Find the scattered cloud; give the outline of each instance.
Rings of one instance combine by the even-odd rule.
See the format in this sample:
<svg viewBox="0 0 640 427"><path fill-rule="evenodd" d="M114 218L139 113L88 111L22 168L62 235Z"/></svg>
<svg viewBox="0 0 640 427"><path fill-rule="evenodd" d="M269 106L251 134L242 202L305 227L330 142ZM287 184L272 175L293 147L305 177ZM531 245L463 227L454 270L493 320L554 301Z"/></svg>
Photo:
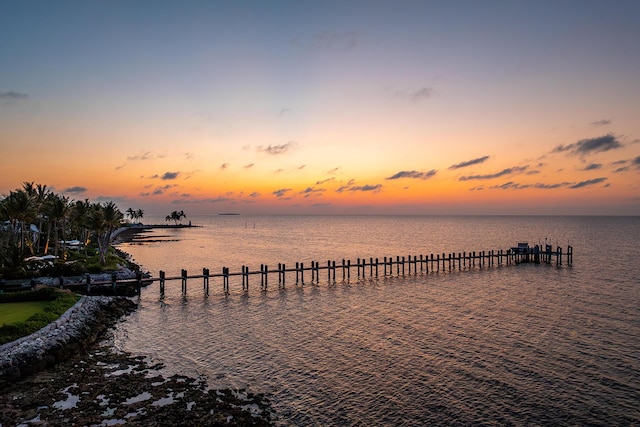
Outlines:
<svg viewBox="0 0 640 427"><path fill-rule="evenodd" d="M228 168L229 167L229 163L224 163L222 164L221 164L219 168L223 170Z"/></svg>
<svg viewBox="0 0 640 427"><path fill-rule="evenodd" d="M569 188L574 189L581 188L601 183L607 180L607 178L603 177L599 177L601 178L597 178L580 182L569 186Z"/></svg>
<svg viewBox="0 0 640 427"><path fill-rule="evenodd" d="M639 156L635 158L631 161L632 164L636 166L640 166L640 156Z"/></svg>
<svg viewBox="0 0 640 427"><path fill-rule="evenodd" d="M607 151L624 147L615 136L611 134L609 134L602 136L588 139L584 139L572 144L566 145L567 146L560 145L552 150L553 153L564 152L574 155L579 155L583 156L588 154Z"/></svg>
<svg viewBox="0 0 640 427"><path fill-rule="evenodd" d="M425 86L416 89L408 90L403 90L399 89L395 90L392 87L388 88L390 97L393 98L414 103L427 100L435 96L436 92L434 88Z"/></svg>
<svg viewBox="0 0 640 427"><path fill-rule="evenodd" d="M329 174L335 174L339 172L340 168L341 167L337 167L332 169L327 172Z"/></svg>
<svg viewBox="0 0 640 427"><path fill-rule="evenodd" d="M153 152L149 151L145 151L135 155L126 157L127 161L141 161L152 160L166 157L166 155L160 154L154 154Z"/></svg>
<svg viewBox="0 0 640 427"><path fill-rule="evenodd" d="M179 176L180 172L165 172L161 177L162 180L173 180L177 178Z"/></svg>
<svg viewBox="0 0 640 427"><path fill-rule="evenodd" d="M427 87L423 87L419 89L410 94L409 99L413 102L418 102L422 100L426 100L430 98L435 94L435 90L433 88Z"/></svg>
<svg viewBox="0 0 640 427"><path fill-rule="evenodd" d="M377 192L382 188L382 184L378 184L372 185L368 184L361 186L357 186L353 185L354 180L350 180L348 184L337 189L336 192L341 193L345 191L358 192L366 192L370 191Z"/></svg>
<svg viewBox="0 0 640 427"><path fill-rule="evenodd" d="M304 169L306 166L305 164L304 164L300 166L296 169L300 170Z"/></svg>
<svg viewBox="0 0 640 427"><path fill-rule="evenodd" d="M524 189L531 188L531 184L524 184L524 185L514 182L510 181L512 182L508 182L501 185L495 185L489 188L494 189L501 189L505 190L510 189Z"/></svg>
<svg viewBox="0 0 640 427"><path fill-rule="evenodd" d="M13 100L18 100L27 99L28 95L27 94L14 91L0 91L0 99Z"/></svg>
<svg viewBox="0 0 640 427"><path fill-rule="evenodd" d="M351 191L364 191L362 192L371 191L376 191L381 189L383 185L379 184L373 185L366 184L368 185L360 186L354 186L349 189Z"/></svg>
<svg viewBox="0 0 640 427"><path fill-rule="evenodd" d="M286 193L287 193L293 189L289 188L284 188L275 191L271 194L273 194L280 198L286 195Z"/></svg>
<svg viewBox="0 0 640 427"><path fill-rule="evenodd" d="M272 155L277 155L284 154L295 146L295 142L293 141L286 142L288 143L277 145L269 145L266 147L260 146L256 147L259 152L263 152Z"/></svg>
<svg viewBox="0 0 640 427"><path fill-rule="evenodd" d="M586 166L582 169L580 170L587 171L596 170L601 168L603 164L593 163Z"/></svg>
<svg viewBox="0 0 640 427"><path fill-rule="evenodd" d="M593 121L592 120L591 125L596 126L605 126L610 124L612 120L608 119L601 119L603 120L599 120Z"/></svg>
<svg viewBox="0 0 640 427"><path fill-rule="evenodd" d="M316 193L323 193L327 191L326 189L320 188L311 187L307 187L307 188L299 193L300 194L310 195Z"/></svg>
<svg viewBox="0 0 640 427"><path fill-rule="evenodd" d="M453 169L453 170L462 168L466 167L483 163L490 158L489 157L488 155L482 157L466 161L461 162L453 165L448 168L449 169Z"/></svg>
<svg viewBox="0 0 640 427"><path fill-rule="evenodd" d="M254 163L249 163L251 164L244 165L243 168L245 169L249 169L253 167L254 165Z"/></svg>
<svg viewBox="0 0 640 427"><path fill-rule="evenodd" d="M518 166L505 169L499 172L491 174L481 175L477 175L463 176L459 178L460 181L477 180L483 180L492 179L508 175L525 172L529 165L525 166L519 167Z"/></svg>
<svg viewBox="0 0 640 427"><path fill-rule="evenodd" d="M190 160L193 158L194 154L192 153L186 152L185 154L184 152L185 159Z"/></svg>
<svg viewBox="0 0 640 427"><path fill-rule="evenodd" d="M274 174L278 174L284 171L284 169L280 168L278 170L277 168L274 172Z"/></svg>
<svg viewBox="0 0 640 427"><path fill-rule="evenodd" d="M277 113L277 117L282 117L293 110L289 109L291 108L282 108L278 114Z"/></svg>
<svg viewBox="0 0 640 427"><path fill-rule="evenodd" d="M63 193L79 194L87 191L87 189L86 187L78 186L73 186L63 190Z"/></svg>
<svg viewBox="0 0 640 427"><path fill-rule="evenodd" d="M249 194L249 197L254 198L256 198L262 195L258 192L251 192L253 193Z"/></svg>
<svg viewBox="0 0 640 427"><path fill-rule="evenodd" d="M318 181L317 180L315 184L317 185L321 185L330 182L335 182L335 177L332 177L324 180Z"/></svg>
<svg viewBox="0 0 640 427"><path fill-rule="evenodd" d="M563 182L559 183L547 184L542 183L538 183L534 185L535 188L542 189L553 189L565 187L566 187L572 184L568 182Z"/></svg>
<svg viewBox="0 0 640 427"><path fill-rule="evenodd" d="M425 180L431 178L437 174L437 170L431 170L427 172L421 172L413 170L414 171L401 171L389 177L385 178L387 180L392 180L405 178L420 179Z"/></svg>

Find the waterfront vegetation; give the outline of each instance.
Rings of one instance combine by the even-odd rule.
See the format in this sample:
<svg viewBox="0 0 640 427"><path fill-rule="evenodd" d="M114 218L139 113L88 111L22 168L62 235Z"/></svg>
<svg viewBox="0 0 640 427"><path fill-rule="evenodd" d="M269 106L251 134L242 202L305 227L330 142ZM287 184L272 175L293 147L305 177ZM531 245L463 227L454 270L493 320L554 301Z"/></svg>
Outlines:
<svg viewBox="0 0 640 427"><path fill-rule="evenodd" d="M73 200L63 195L54 193L44 185L25 182L22 186L0 199L0 279L20 279L45 275L71 275L98 272L116 268L119 259L110 246L111 236L114 230L126 224L124 220L125 216L113 202L93 203L88 200ZM143 218L143 211L129 208L126 213L133 221Z"/></svg>
<svg viewBox="0 0 640 427"><path fill-rule="evenodd" d="M17 339L35 332L58 318L79 300L80 296L67 291L63 291L53 288L44 287L35 291L16 292L0 294L0 345Z"/></svg>

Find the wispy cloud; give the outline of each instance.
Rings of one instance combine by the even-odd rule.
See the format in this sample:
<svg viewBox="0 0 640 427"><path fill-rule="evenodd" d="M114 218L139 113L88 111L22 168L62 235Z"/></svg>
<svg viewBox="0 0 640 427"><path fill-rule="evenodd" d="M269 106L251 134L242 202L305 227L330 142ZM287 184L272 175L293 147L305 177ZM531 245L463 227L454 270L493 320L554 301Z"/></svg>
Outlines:
<svg viewBox="0 0 640 427"><path fill-rule="evenodd" d="M337 193L341 193L346 191L357 192L367 192L371 191L374 192L378 192L382 188L382 184L378 184L372 185L368 184L361 186L357 186L353 185L354 180L350 180L348 184L337 189L336 190Z"/></svg>
<svg viewBox="0 0 640 427"><path fill-rule="evenodd" d="M573 189L582 188L588 186L595 185L603 182L607 180L607 178L603 177L599 177L601 178L597 178L580 182L569 186L569 188Z"/></svg>
<svg viewBox="0 0 640 427"><path fill-rule="evenodd" d="M582 169L580 170L587 171L596 170L601 168L603 164L593 163L586 166Z"/></svg>
<svg viewBox="0 0 640 427"><path fill-rule="evenodd" d="M249 197L254 198L256 198L262 195L258 192L251 192L253 193L249 194Z"/></svg>
<svg viewBox="0 0 640 427"><path fill-rule="evenodd" d="M385 178L387 180L392 180L406 178L418 179L425 180L431 178L437 174L437 170L431 170L427 172L421 172L413 170L411 171L401 171L389 177Z"/></svg>
<svg viewBox="0 0 640 427"><path fill-rule="evenodd" d="M254 165L254 163L249 163L251 164L244 165L243 168L245 169L249 169L253 167Z"/></svg>
<svg viewBox="0 0 640 427"><path fill-rule="evenodd" d="M291 188L282 188L284 189L279 189L273 192L272 195L273 193L276 197L281 198L285 196L289 191L293 191L292 190Z"/></svg>
<svg viewBox="0 0 640 427"><path fill-rule="evenodd" d="M596 126L604 126L609 125L612 121L609 119L603 119L601 120L592 121L591 124L591 125Z"/></svg>
<svg viewBox="0 0 640 427"><path fill-rule="evenodd" d="M453 165L448 168L453 170L467 167L483 163L489 159L489 155L466 161L461 162Z"/></svg>
<svg viewBox="0 0 640 427"><path fill-rule="evenodd" d="M307 187L307 188L300 192L299 194L304 194L306 198L307 197L314 194L320 194L325 192L328 190L321 188L311 187Z"/></svg>
<svg viewBox="0 0 640 427"><path fill-rule="evenodd" d="M24 93L13 91L0 91L0 99L13 100L20 100L27 99L28 95Z"/></svg>
<svg viewBox="0 0 640 427"><path fill-rule="evenodd" d="M318 185L320 185L331 182L335 182L336 178L334 177L329 178L324 180L318 181L317 180L315 184Z"/></svg>
<svg viewBox="0 0 640 427"><path fill-rule="evenodd" d="M566 145L559 145L551 151L554 153L565 152L574 155L581 155L581 156L593 153L603 152L623 147L623 145L613 134L608 134L603 136L588 139L584 139L572 144Z"/></svg>
<svg viewBox="0 0 640 427"><path fill-rule="evenodd" d="M180 174L180 172L165 172L160 178L160 179L165 180L172 180L177 179L177 178Z"/></svg>
<svg viewBox="0 0 640 427"><path fill-rule="evenodd" d="M422 100L426 100L430 98L435 95L435 91L433 88L427 87L423 87L416 90L409 95L409 99L413 102L418 102Z"/></svg>
<svg viewBox="0 0 640 427"><path fill-rule="evenodd" d="M554 183L550 184L540 183L535 184L534 187L540 189L554 189L566 187L572 184L568 182L561 182L559 183Z"/></svg>
<svg viewBox="0 0 640 427"><path fill-rule="evenodd" d="M529 165L521 167L517 166L505 169L499 172L493 173L494 174L477 175L463 176L459 178L460 181L479 180L485 180L492 179L500 177L507 175L515 174L525 172Z"/></svg>
<svg viewBox="0 0 640 427"><path fill-rule="evenodd" d="M262 146L258 146L257 149L259 152L263 152L272 155L277 155L284 154L295 146L295 142L293 141L286 142L288 143L277 145L269 145L266 147Z"/></svg>
<svg viewBox="0 0 640 427"><path fill-rule="evenodd" d="M222 164L221 164L219 168L223 170L227 169L229 167L229 163L224 163Z"/></svg>
<svg viewBox="0 0 640 427"><path fill-rule="evenodd" d="M73 186L63 190L63 193L79 194L87 191L87 188L82 186Z"/></svg>
<svg viewBox="0 0 640 427"><path fill-rule="evenodd" d="M144 151L132 156L128 156L126 157L127 161L144 161L157 159L164 158L167 156L163 154L156 154L150 151Z"/></svg>
<svg viewBox="0 0 640 427"><path fill-rule="evenodd" d="M290 108L282 108L278 114L277 113L277 117L282 117L292 111Z"/></svg>

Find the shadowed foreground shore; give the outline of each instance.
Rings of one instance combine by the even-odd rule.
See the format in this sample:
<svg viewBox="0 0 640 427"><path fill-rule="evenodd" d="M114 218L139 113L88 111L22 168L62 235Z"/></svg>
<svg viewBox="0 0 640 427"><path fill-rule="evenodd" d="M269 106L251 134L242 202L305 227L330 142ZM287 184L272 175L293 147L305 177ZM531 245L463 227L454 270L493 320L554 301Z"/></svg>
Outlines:
<svg viewBox="0 0 640 427"><path fill-rule="evenodd" d="M250 425L265 426L271 424L271 412L264 396L239 391L223 390L209 390L204 379L179 376L163 377L159 371L161 365L150 366L144 358L116 352L112 347L109 327L121 318L122 311L117 316L105 317L96 341L73 345L74 350L63 361L53 364L18 381L4 383L0 389L0 426L35 425L45 426L126 425L161 426L170 425Z"/></svg>

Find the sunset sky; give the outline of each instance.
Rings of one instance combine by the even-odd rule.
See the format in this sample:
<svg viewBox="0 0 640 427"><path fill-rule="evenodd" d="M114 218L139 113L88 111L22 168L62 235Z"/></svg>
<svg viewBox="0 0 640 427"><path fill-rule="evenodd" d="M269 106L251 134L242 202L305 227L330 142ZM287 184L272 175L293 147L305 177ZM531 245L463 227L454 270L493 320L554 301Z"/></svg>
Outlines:
<svg viewBox="0 0 640 427"><path fill-rule="evenodd" d="M5 195L26 181L40 183L73 199L114 200L123 211L130 207L161 215L177 209L190 214L233 212L244 214L585 214L640 215L640 1L246 1L58 1L0 0L0 194Z"/></svg>

